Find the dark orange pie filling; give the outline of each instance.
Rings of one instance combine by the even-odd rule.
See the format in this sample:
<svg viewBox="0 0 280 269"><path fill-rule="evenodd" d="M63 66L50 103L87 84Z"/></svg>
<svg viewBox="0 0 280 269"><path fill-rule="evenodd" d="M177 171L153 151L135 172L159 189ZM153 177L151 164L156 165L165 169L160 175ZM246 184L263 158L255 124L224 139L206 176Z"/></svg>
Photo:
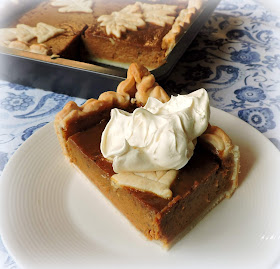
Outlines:
<svg viewBox="0 0 280 269"><path fill-rule="evenodd" d="M67 146L71 156L75 156L71 160L102 192L134 225L150 239L159 239L167 244L174 240L185 228L194 225L197 220L201 217L201 213L207 210L216 200L219 197L232 187L231 173L231 167L227 167L231 162L223 162L205 146L198 141L194 154L186 166L179 170L178 176L171 187L173 195L173 199L164 199L152 193L140 191L126 187L120 188L115 186L111 182L110 178L114 173L111 162L104 159L100 151L100 147L101 135L107 122L103 120L98 124L85 131L79 132L68 138Z"/></svg>

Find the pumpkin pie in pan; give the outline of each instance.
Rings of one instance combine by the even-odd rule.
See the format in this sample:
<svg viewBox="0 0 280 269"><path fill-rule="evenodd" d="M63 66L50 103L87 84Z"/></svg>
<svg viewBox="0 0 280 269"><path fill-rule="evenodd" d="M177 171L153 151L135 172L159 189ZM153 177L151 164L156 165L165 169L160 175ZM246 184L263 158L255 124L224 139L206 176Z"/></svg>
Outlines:
<svg viewBox="0 0 280 269"><path fill-rule="evenodd" d="M109 0L105 2L101 0L79 0L73 1L59 0L44 1L25 13L7 28L0 29L0 46L52 56L87 62L98 62L127 68L130 63L137 62L144 65L150 69L154 69L165 63L169 54L203 9L205 5L204 0L162 0L158 1L144 0L140 1L130 0Z"/></svg>
<svg viewBox="0 0 280 269"><path fill-rule="evenodd" d="M188 231L212 209L225 198L231 197L238 185L239 161L239 151L238 146L234 145L228 135L221 128L209 125L209 100L206 91L202 89L185 96L171 97L156 83L153 75L143 66L136 64L131 64L128 70L127 79L120 83L116 92L106 92L100 95L98 100L90 99L80 106L71 101L55 117L55 128L62 150L67 159L79 169L112 203L133 225L149 239L161 242L165 247L169 247Z"/></svg>

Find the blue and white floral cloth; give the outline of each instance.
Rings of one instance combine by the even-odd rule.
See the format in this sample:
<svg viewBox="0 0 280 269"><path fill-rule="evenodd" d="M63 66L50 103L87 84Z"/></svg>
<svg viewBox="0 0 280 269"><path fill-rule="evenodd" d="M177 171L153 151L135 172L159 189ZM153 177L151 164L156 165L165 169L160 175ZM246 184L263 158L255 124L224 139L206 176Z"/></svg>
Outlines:
<svg viewBox="0 0 280 269"><path fill-rule="evenodd" d="M260 131L280 150L280 18L268 11L255 0L239 0L231 1L223 0L216 9L213 15L205 25L175 68L171 75L162 85L171 94L181 94L188 93L201 87L206 88L210 97L211 105L228 112L245 121ZM75 100L80 106L85 100L56 93L41 90L10 83L6 81L0 81L0 176L8 160L23 142L37 130L54 119L55 114L70 100ZM0 268L18 268L3 245L0 236Z"/></svg>
<svg viewBox="0 0 280 269"><path fill-rule="evenodd" d="M247 122L265 135L280 149L280 23L280 19L255 2L248 0L225 1L220 3L211 18L205 25L175 68L170 77L165 83L164 88L175 94L187 93L201 87L207 89L211 99L211 105L228 112Z"/></svg>

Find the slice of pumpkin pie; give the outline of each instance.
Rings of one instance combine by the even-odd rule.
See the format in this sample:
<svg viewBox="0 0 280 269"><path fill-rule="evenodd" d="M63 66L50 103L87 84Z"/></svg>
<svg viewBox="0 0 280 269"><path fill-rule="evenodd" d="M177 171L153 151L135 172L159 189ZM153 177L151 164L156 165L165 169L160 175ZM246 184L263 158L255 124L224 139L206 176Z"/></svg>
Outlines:
<svg viewBox="0 0 280 269"><path fill-rule="evenodd" d="M75 102L69 102L57 115L55 119L55 129L63 151L71 163L75 164L124 215L128 218L131 223L149 239L158 240L168 247L187 231L191 229L203 216L225 198L229 198L234 192L238 185L239 159L239 147L234 145L228 135L221 129L208 123L210 110L207 92L201 89L188 95L170 96L156 83L153 75L144 67L137 64L131 64L128 70L127 79L120 83L116 92L106 92L100 95L99 100L91 99L87 101L80 108Z"/></svg>

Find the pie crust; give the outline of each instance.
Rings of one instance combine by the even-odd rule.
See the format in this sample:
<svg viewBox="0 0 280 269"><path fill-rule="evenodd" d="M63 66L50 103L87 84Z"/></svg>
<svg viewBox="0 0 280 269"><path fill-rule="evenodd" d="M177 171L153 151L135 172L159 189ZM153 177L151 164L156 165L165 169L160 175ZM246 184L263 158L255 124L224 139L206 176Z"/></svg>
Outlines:
<svg viewBox="0 0 280 269"><path fill-rule="evenodd" d="M171 187L173 195L170 199L165 199L152 193L118 185L110 178L115 174L112 168L112 164L101 155L99 147L101 134L110 116L111 109L115 107L130 111L139 106L144 106L149 96L153 96L163 102L167 102L170 98L163 88L156 83L153 75L143 66L134 63L128 68L127 79L120 83L116 92L111 91L101 94L98 100L90 99L82 107L71 101L56 116L54 124L59 141L64 154L79 170L87 176L112 203L128 218L130 222L148 238L158 240L166 247L170 247L185 231L189 231L204 215L226 197L231 197L238 185L239 161L240 157L238 146L234 145L228 135L218 127L209 125L207 129L198 139L194 155L186 166L178 171L178 175Z"/></svg>

